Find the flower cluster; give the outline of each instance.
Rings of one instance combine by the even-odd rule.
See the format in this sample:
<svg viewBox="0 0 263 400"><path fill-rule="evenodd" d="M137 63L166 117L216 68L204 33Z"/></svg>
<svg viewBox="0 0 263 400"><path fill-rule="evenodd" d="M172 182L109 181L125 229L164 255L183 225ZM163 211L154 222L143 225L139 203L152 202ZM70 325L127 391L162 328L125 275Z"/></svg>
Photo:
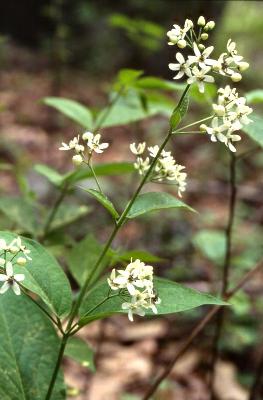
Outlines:
<svg viewBox="0 0 263 400"><path fill-rule="evenodd" d="M72 150L76 153L72 158L74 165L78 166L82 164L85 160L85 143L87 147L88 159L88 163L94 151L99 154L103 152L109 145L108 143L100 143L101 137L100 133L95 135L91 132L85 132L82 136L83 144L80 143L80 139L79 135L71 140L69 144L63 143L59 150L65 151Z"/></svg>
<svg viewBox="0 0 263 400"><path fill-rule="evenodd" d="M5 293L11 287L16 295L21 295L20 285L17 283L23 281L25 277L24 274L14 274L13 265L24 266L28 260L32 260L30 256L30 250L23 245L20 237L17 237L8 245L4 239L0 239L0 250L1 254L0 259L0 267L1 271L0 276L0 282L4 282L0 290L0 294ZM12 257L11 261L7 261L8 255Z"/></svg>
<svg viewBox="0 0 263 400"><path fill-rule="evenodd" d="M181 192L184 192L186 188L186 180L187 174L183 171L185 167L181 165L177 164L171 153L164 150L162 150L149 177L150 180L154 182L160 182L164 180L175 181L178 187L178 194L181 198L182 195ZM145 175L149 169L151 164L156 157L159 151L159 146L157 145L147 148L149 156L143 159L142 156L146 149L146 143L137 143L139 144L131 143L130 148L131 152L137 156L136 162L134 164L135 169L137 169L140 175Z"/></svg>
<svg viewBox="0 0 263 400"><path fill-rule="evenodd" d="M180 48L190 47L193 51L194 55L190 55L185 59L184 57L180 52L176 53L176 57L177 63L170 63L169 68L177 73L174 79L179 79L186 75L188 84L197 83L199 88L200 92L204 93L204 86L205 82L210 83L214 82L214 78L210 73L218 73L222 75L230 77L232 81L237 82L241 80L242 78L241 72L245 71L249 66L248 62L243 61L243 57L239 55L236 47L236 43L229 39L226 48L226 52L222 53L217 60L209 57L215 48L212 46L207 47L202 43L207 40L209 36L208 32L215 27L214 21L206 22L204 17L200 16L197 22L198 30L200 32L195 31L194 24L191 20L186 20L183 29L178 25L174 25L172 30L168 31L169 45L176 45Z"/></svg>
<svg viewBox="0 0 263 400"><path fill-rule="evenodd" d="M246 125L253 121L247 117L254 111L250 107L246 105L246 99L239 96L235 88L231 88L228 85L224 88L220 88L218 91L218 100L217 104L213 104L213 108L215 115L213 118L210 126L203 124L200 127L201 131L208 133L211 137L211 141L215 142L218 140L226 145L232 152L236 151L233 142L241 140L241 136L235 133L235 132L242 129L243 125Z"/></svg>
<svg viewBox="0 0 263 400"><path fill-rule="evenodd" d="M122 305L122 310L128 310L128 317L130 321L133 321L133 314L137 314L141 316L145 316L145 310L150 309L156 314L157 310L156 305L160 304L161 301L154 289L153 278L153 267L144 263L138 259L131 261L124 270L119 270L113 269L110 276L108 279L108 283L111 289L120 291L120 296L127 294L131 297L129 302L125 301Z"/></svg>

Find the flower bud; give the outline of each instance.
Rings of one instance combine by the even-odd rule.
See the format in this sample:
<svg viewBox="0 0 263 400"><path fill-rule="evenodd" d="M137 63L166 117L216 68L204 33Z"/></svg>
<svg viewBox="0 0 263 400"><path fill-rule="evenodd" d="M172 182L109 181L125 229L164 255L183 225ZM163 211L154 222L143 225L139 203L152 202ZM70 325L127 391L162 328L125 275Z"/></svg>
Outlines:
<svg viewBox="0 0 263 400"><path fill-rule="evenodd" d="M180 39L177 43L177 46L182 49L185 48L187 43L186 42L184 39Z"/></svg>
<svg viewBox="0 0 263 400"><path fill-rule="evenodd" d="M197 25L201 26L205 26L206 22L205 23L205 18L202 16L201 16L198 18Z"/></svg>
<svg viewBox="0 0 263 400"><path fill-rule="evenodd" d="M221 117L225 115L225 107L223 105L213 104L213 109L216 115Z"/></svg>
<svg viewBox="0 0 263 400"><path fill-rule="evenodd" d="M205 124L201 124L200 126L200 130L203 134L204 133L207 131L207 126Z"/></svg>
<svg viewBox="0 0 263 400"><path fill-rule="evenodd" d="M207 40L209 36L207 33L202 33L201 36L202 41L203 40Z"/></svg>
<svg viewBox="0 0 263 400"><path fill-rule="evenodd" d="M238 82L242 79L242 75L238 73L233 73L231 76L231 80L234 82Z"/></svg>
<svg viewBox="0 0 263 400"><path fill-rule="evenodd" d="M245 62L243 62L243 61L238 64L238 69L242 72L249 68L249 63Z"/></svg>
<svg viewBox="0 0 263 400"><path fill-rule="evenodd" d="M84 151L85 150L83 145L81 145L77 144L75 147L75 151L78 153L80 153Z"/></svg>
<svg viewBox="0 0 263 400"><path fill-rule="evenodd" d="M210 21L205 25L204 30L206 31L214 29L215 25L215 22L214 21Z"/></svg>
<svg viewBox="0 0 263 400"><path fill-rule="evenodd" d="M16 261L17 264L21 266L24 266L25 265L27 261L26 258L22 257L19 257Z"/></svg>
<svg viewBox="0 0 263 400"><path fill-rule="evenodd" d="M202 44L198 44L198 47L202 52L205 48L206 47Z"/></svg>
<svg viewBox="0 0 263 400"><path fill-rule="evenodd" d="M10 252L14 254L18 252L19 250L17 246L12 246L9 248Z"/></svg>
<svg viewBox="0 0 263 400"><path fill-rule="evenodd" d="M84 140L88 140L92 138L93 138L93 134L90 132L86 132L82 135L82 139Z"/></svg>
<svg viewBox="0 0 263 400"><path fill-rule="evenodd" d="M80 155L76 155L72 157L72 161L75 166L78 166L82 164L83 160L82 156Z"/></svg>

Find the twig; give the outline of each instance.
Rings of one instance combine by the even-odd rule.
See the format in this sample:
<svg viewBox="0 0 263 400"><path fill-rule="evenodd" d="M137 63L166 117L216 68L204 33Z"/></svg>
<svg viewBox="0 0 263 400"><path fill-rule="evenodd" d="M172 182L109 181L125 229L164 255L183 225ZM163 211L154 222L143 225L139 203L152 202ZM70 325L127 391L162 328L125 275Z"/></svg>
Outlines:
<svg viewBox="0 0 263 400"><path fill-rule="evenodd" d="M233 227L235 211L237 192L236 177L236 158L234 154L230 153L231 158L229 168L230 166L230 179L229 181L230 189L229 212L228 221L225 233L226 241L226 246L225 257L223 267L223 273L221 293L221 297L224 297L228 289L229 281L229 274L231 261L232 245L232 239ZM212 352L211 363L209 371L209 381L208 383L210 396L210 400L214 400L213 390L213 386L215 374L215 369L219 356L219 344L222 332L224 321L225 313L225 309L221 309L217 316L216 322L215 333L213 340L212 347Z"/></svg>
<svg viewBox="0 0 263 400"><path fill-rule="evenodd" d="M213 317L223 306L213 306L210 310L206 316L198 323L189 336L185 341L179 348L174 356L171 361L162 373L157 378L153 384L149 389L142 399L143 400L149 400L153 395L156 391L163 380L167 378L176 363L184 354L187 351L194 340L205 327L209 323ZM258 272L263 266L263 260L262 258L256 266L243 276L243 277L234 288L227 293L224 297L226 301L236 294L238 290L244 286L248 280Z"/></svg>

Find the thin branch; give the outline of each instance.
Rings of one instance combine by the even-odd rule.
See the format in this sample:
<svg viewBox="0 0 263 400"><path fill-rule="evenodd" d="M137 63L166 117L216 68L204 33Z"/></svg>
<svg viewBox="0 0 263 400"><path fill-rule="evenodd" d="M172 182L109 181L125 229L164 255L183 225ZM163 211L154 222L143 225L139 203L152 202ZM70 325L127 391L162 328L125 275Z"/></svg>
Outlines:
<svg viewBox="0 0 263 400"><path fill-rule="evenodd" d="M182 345L179 348L170 362L164 370L160 374L144 396L141 400L149 400L154 394L157 390L162 381L166 379L174 367L176 363L184 354L189 348L192 343L201 332L211 320L213 317L223 306L213 306L210 310L206 316L200 321L192 331L192 332ZM229 300L233 296L246 284L248 280L252 278L259 270L263 268L263 258L256 265L256 266L243 276L243 277L234 288L227 293L224 298L225 301Z"/></svg>
<svg viewBox="0 0 263 400"><path fill-rule="evenodd" d="M223 272L221 293L221 297L224 297L228 289L229 281L229 274L231 261L232 245L232 240L233 228L235 212L237 193L236 176L236 158L234 154L230 153L231 158L229 166L230 172L230 177L229 181L230 189L229 210L228 221L227 226L225 231L226 245L225 257L223 267ZM215 333L213 340L212 347L212 354L210 367L209 371L209 381L208 385L209 387L210 399L213 400L214 396L213 393L213 386L215 375L215 369L219 356L219 344L222 333L223 326L224 322L225 313L225 309L221 309L217 315Z"/></svg>
<svg viewBox="0 0 263 400"><path fill-rule="evenodd" d="M255 400L260 399L259 394L261 386L263 386L263 353L262 351L261 358L257 367L256 373L255 374L254 381L252 384L250 392L249 399L247 400Z"/></svg>
<svg viewBox="0 0 263 400"><path fill-rule="evenodd" d="M51 225L57 213L59 208L65 197L67 192L68 186L66 183L62 188L60 193L57 199L52 208L50 213L44 226L43 232L43 236L41 237L45 238L49 232Z"/></svg>

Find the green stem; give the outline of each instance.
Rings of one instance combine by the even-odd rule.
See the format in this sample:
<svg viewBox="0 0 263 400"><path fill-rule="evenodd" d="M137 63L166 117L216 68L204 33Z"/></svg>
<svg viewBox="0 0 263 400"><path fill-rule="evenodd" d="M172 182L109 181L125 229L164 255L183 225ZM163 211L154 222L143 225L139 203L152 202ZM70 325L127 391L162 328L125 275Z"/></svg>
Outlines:
<svg viewBox="0 0 263 400"><path fill-rule="evenodd" d="M45 400L50 400L56 380L58 374L65 349L67 343L68 337L65 333L62 338L62 339L59 351L58 357L50 383L47 394L46 395Z"/></svg>
<svg viewBox="0 0 263 400"><path fill-rule="evenodd" d="M91 314L93 312L99 307L105 303L107 301L112 298L120 296L119 295L119 293L117 293L108 296L101 301L101 302L96 305L85 314L82 318L84 318ZM82 326L78 326L78 323L76 323L76 324L72 326L71 331L69 332L71 336L72 336L82 328ZM73 329L76 328L75 330Z"/></svg>
<svg viewBox="0 0 263 400"><path fill-rule="evenodd" d="M153 160L148 170L142 179L137 189L121 215L114 228L97 261L91 270L91 272L86 279L83 286L80 291L79 295L72 309L66 329L66 334L64 334L62 340L57 362L52 377L47 395L46 400L50 399L59 369L60 364L62 360L67 340L74 320L78 313L79 308L93 278L98 268L108 251L113 241L119 230L124 223L129 212L132 206L147 180L156 164L161 153L169 140L173 136L172 128L170 128L156 156ZM177 108L179 108L191 85L187 85L178 103Z"/></svg>
<svg viewBox="0 0 263 400"><path fill-rule="evenodd" d="M176 130L172 133L178 133L180 131L193 126L205 121L206 121L214 117L214 115L207 117L200 120L196 121L192 123L182 127L177 130Z"/></svg>
<svg viewBox="0 0 263 400"><path fill-rule="evenodd" d="M105 111L102 115L101 118L98 118L95 125L93 129L94 133L96 133L101 127L108 117L113 107L119 99L122 94L124 90L124 87L121 87L114 97L109 103Z"/></svg>
<svg viewBox="0 0 263 400"><path fill-rule="evenodd" d="M68 186L66 183L62 188L60 194L57 199L53 206L48 218L44 226L43 233L43 238L45 238L49 232L50 228L51 225L55 217L60 206L66 195Z"/></svg>

